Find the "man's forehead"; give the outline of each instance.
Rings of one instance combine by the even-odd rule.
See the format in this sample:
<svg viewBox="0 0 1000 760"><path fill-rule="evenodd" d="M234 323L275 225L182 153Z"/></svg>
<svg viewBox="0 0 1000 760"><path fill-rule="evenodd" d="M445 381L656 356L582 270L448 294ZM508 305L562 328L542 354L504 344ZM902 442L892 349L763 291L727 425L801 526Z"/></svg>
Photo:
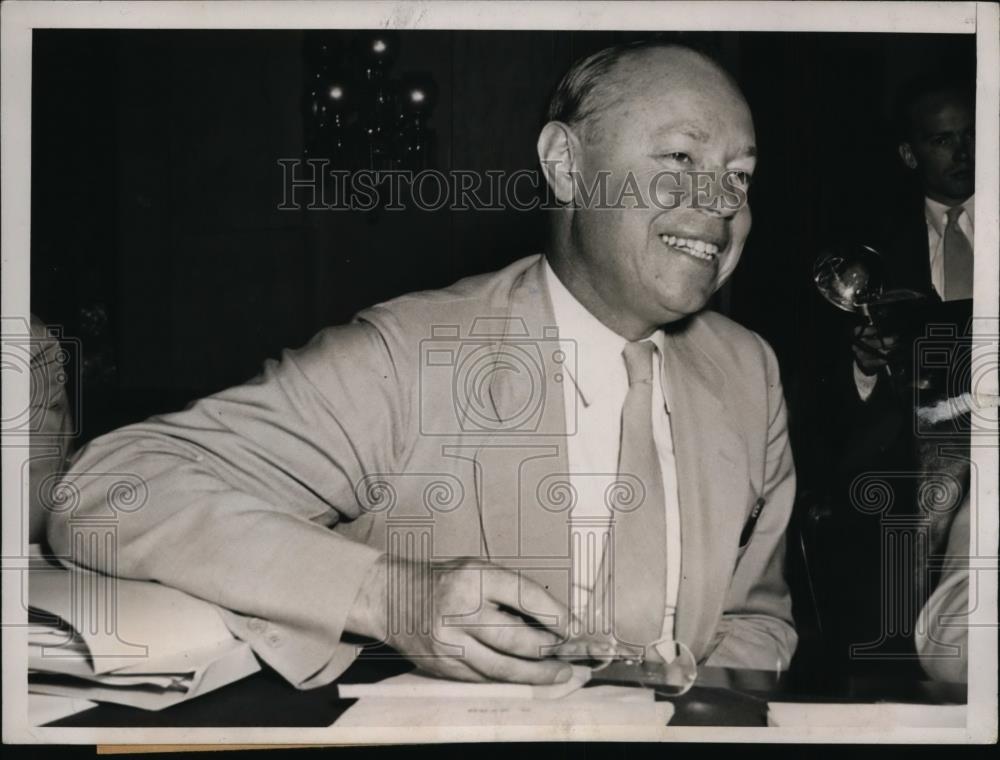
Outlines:
<svg viewBox="0 0 1000 760"><path fill-rule="evenodd" d="M708 142L711 138L711 133L700 125L690 121L684 120L674 120L660 126L653 130L653 137L662 137L672 135L680 135L685 136L697 142Z"/></svg>
<svg viewBox="0 0 1000 760"><path fill-rule="evenodd" d="M646 51L645 55L623 60L610 75L611 83L623 99L640 98L646 100L667 99L679 96L692 96L704 101L711 100L721 104L730 104L739 108L745 107L745 99L737 86L730 76L713 61L693 51L683 49L677 50L669 48Z"/></svg>
<svg viewBox="0 0 1000 760"><path fill-rule="evenodd" d="M960 93L947 92L931 93L918 100L913 106L912 113L918 122L927 123L945 119L970 118L973 110L972 104L968 98Z"/></svg>
<svg viewBox="0 0 1000 760"><path fill-rule="evenodd" d="M973 125L973 117L971 108L965 103L959 100L937 103L935 108L928 108L922 111L917 121L918 130L923 136L928 136L943 132L968 129Z"/></svg>
<svg viewBox="0 0 1000 760"><path fill-rule="evenodd" d="M736 127L745 126L747 154L752 154L753 128L748 106L732 79L712 60L694 51L684 48L665 47L634 52L618 61L614 67L603 75L591 94L594 111L588 131L591 139L611 136L624 127L638 127L654 138L661 133L683 131L693 140L704 142L709 140L720 122Z"/></svg>
<svg viewBox="0 0 1000 760"><path fill-rule="evenodd" d="M677 48L657 48L635 53L620 60L608 76L610 83L624 94L645 96L670 93L682 90L702 90L707 87L720 92L727 92L732 97L742 99L726 73L716 64L705 56L690 50Z"/></svg>

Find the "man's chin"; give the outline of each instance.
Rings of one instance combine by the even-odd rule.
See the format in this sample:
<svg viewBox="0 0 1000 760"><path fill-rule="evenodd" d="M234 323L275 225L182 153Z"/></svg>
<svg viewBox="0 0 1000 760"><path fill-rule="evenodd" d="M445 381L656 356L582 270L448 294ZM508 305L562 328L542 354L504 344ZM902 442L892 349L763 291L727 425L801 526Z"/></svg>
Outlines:
<svg viewBox="0 0 1000 760"><path fill-rule="evenodd" d="M671 299L665 303L661 315L660 324L666 324L685 319L704 310L710 300L711 292L707 294L690 292L682 299Z"/></svg>
<svg viewBox="0 0 1000 760"><path fill-rule="evenodd" d="M974 183L962 186L955 191L954 197L963 199L963 202L973 195L975 190Z"/></svg>
<svg viewBox="0 0 1000 760"><path fill-rule="evenodd" d="M975 190L974 178L964 178L960 180L954 179L949 182L945 188L945 194L949 197L954 199L963 201L971 196Z"/></svg>

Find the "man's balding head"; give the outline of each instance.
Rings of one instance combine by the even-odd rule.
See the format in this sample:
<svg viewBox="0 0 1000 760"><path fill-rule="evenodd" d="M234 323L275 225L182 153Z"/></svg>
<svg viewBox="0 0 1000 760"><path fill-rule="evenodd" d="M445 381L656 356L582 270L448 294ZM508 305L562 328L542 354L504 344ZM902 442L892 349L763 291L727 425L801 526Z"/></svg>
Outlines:
<svg viewBox="0 0 1000 760"><path fill-rule="evenodd" d="M615 106L622 105L630 95L642 90L642 71L663 71L655 63L663 63L677 76L715 79L729 86L735 94L740 91L733 79L714 59L703 53L682 45L660 41L643 41L618 45L603 49L575 63L561 80L550 101L547 111L547 120L561 122L577 130L582 138L589 140L597 139L599 134L600 116Z"/></svg>

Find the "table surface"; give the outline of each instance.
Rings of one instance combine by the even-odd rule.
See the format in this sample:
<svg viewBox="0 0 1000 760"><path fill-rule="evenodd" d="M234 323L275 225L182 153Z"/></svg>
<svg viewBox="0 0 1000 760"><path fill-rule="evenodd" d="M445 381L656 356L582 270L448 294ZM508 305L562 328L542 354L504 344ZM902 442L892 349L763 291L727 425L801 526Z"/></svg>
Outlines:
<svg viewBox="0 0 1000 760"><path fill-rule="evenodd" d="M681 697L655 697L673 702L676 710L669 725L706 726L767 726L767 701L820 702L866 702L887 701L932 704L965 704L966 686L924 681L848 677L820 683L773 672L701 668L695 686ZM297 690L266 665L259 673L189 701L155 712L106 703L48 725L58 727L329 727L355 700L339 698L336 683L310 690ZM370 683L411 669L411 664L397 657L375 654L361 657L338 679L338 683ZM591 683L600 684L599 672Z"/></svg>

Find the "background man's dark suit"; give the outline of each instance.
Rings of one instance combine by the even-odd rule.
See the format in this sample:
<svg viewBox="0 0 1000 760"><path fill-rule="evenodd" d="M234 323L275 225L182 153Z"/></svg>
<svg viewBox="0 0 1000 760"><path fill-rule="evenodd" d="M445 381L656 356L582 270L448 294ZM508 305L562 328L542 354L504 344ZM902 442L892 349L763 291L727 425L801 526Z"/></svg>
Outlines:
<svg viewBox="0 0 1000 760"><path fill-rule="evenodd" d="M832 397L825 426L831 455L828 488L821 507L826 516L822 524L815 563L823 566L818 592L831 606L824 619L828 640L839 663L855 670L915 670L914 662L851 657L850 647L881 640L886 616L892 614L883 601L883 523L886 518L915 514L917 458L913 429L912 398L881 372L870 397L863 400L858 392L850 347L853 329L860 320L839 312L831 332L827 383ZM909 289L937 298L932 287L927 227L922 196L912 193L877 210L882 215L858 226L854 239L875 248L882 256L886 289ZM885 511L873 514L859 508L851 487L873 473L896 473L884 477L892 485L893 505ZM906 635L885 644L894 651L907 647Z"/></svg>
<svg viewBox="0 0 1000 760"><path fill-rule="evenodd" d="M840 444L839 477L847 486L861 470L870 470L876 462L882 468L906 467L912 464L912 440L909 434L911 416L883 372L867 400L861 400L854 378L854 369L850 354L845 350L851 339L850 329L858 322L848 319L842 320L844 350L837 352L838 389L840 397ZM885 290L908 289L935 297L931 277L927 227L923 197L907 197L888 209L886 215L875 223L876 228L868 233L862 232L860 239L875 248L881 255L884 266ZM892 325L885 324L884 331L892 331Z"/></svg>

